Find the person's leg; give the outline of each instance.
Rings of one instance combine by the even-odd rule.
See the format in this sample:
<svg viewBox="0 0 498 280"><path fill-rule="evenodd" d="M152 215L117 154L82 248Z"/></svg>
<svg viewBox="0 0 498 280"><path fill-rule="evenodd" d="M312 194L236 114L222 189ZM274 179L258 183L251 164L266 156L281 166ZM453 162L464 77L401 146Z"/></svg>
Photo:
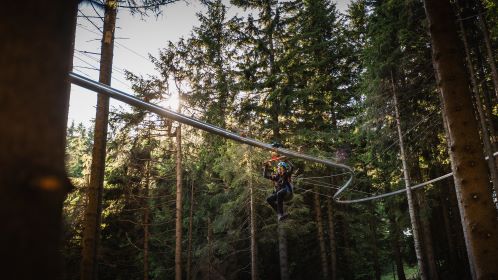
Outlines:
<svg viewBox="0 0 498 280"><path fill-rule="evenodd" d="M277 207L277 193L274 193L268 197L267 197L266 201L267 199L268 204L270 204L270 205L278 214Z"/></svg>
<svg viewBox="0 0 498 280"><path fill-rule="evenodd" d="M284 214L283 205L284 200L287 194L287 190L285 189L281 189L276 193L277 199L277 213L281 215L283 215Z"/></svg>

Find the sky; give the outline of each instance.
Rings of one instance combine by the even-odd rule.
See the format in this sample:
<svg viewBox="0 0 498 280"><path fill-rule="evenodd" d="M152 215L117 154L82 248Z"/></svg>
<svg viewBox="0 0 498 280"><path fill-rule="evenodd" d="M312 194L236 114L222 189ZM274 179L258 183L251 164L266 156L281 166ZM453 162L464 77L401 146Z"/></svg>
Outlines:
<svg viewBox="0 0 498 280"><path fill-rule="evenodd" d="M118 10L115 37L115 43L111 86L128 93L132 93L131 84L124 78L124 70L130 71L137 75L147 76L157 74L153 65L148 58L149 55L158 56L159 52L169 41L176 42L179 38L188 36L194 26L198 24L196 13L201 12L206 9L197 1L184 2L180 1L163 7L162 14L157 17L151 16L143 19L138 15L133 16L125 9ZM102 16L104 11L96 11L89 5L81 5L78 14L78 24L76 32L75 53L73 60L74 72L98 81L98 70L99 66L101 33L97 28L102 29L103 21L97 16ZM95 108L98 96L93 92L89 91L78 86L72 85L71 92L69 114L69 122L82 123L89 127L95 116ZM242 10L234 8L226 1L225 5L229 6L227 16L229 18L235 15L241 16L245 14ZM340 11L344 11L351 0L337 0L337 7ZM124 106L121 102L111 100L111 107Z"/></svg>

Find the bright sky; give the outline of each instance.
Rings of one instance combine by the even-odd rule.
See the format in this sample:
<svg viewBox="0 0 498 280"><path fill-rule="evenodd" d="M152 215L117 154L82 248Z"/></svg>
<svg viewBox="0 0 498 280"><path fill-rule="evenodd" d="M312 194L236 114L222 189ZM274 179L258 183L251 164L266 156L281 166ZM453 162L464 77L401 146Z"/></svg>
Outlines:
<svg viewBox="0 0 498 280"><path fill-rule="evenodd" d="M124 69L143 76L156 74L154 67L148 59L149 54L156 56L169 40L175 42L181 37L187 37L194 26L198 24L196 13L205 10L198 1L189 1L192 3L179 2L165 6L162 14L157 19L153 16L142 19L138 16L131 16L128 11L124 9L118 10L117 26L113 63L113 69L111 86L132 94L129 82L124 77ZM81 5L78 20L76 35L74 63L74 72L98 81L99 57L101 34L97 27L102 28L102 20L98 18L95 10L89 5ZM80 87L72 85L69 112L69 122L83 123L88 127L95 116L96 94ZM245 14L242 10L229 7L227 17ZM350 0L338 0L337 8L343 12ZM111 101L111 107L123 106L119 101ZM98 11L101 17L104 11Z"/></svg>

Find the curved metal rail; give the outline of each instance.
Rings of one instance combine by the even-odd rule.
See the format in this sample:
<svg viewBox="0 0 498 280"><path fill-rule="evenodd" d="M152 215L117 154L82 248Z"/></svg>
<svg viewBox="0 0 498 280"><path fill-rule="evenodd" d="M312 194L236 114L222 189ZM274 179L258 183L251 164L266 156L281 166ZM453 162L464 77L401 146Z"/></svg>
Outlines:
<svg viewBox="0 0 498 280"><path fill-rule="evenodd" d="M362 198L350 200L339 200L341 193L346 190L347 186L346 187L342 187L337 191L333 197L335 202L345 204L364 202L378 199L391 196L402 193L406 192L406 188L401 189L391 192ZM410 187L412 190L420 188L432 183L445 179L454 175L453 174L452 172L433 179ZM498 151L493 154L494 157L498 156ZM484 158L487 160L488 158L489 157Z"/></svg>
<svg viewBox="0 0 498 280"><path fill-rule="evenodd" d="M352 183L354 175L352 168L346 165L334 162L329 160L295 152L291 150L280 148L276 148L269 144L250 138L241 136L237 134L224 129L198 120L141 100L133 96L104 84L92 80L77 74L70 72L69 77L72 83L95 92L101 93L130 105L150 111L159 115L194 127L238 142L268 150L274 151L286 156L304 159L305 160L323 164L328 166L347 170L350 176L341 188L344 189Z"/></svg>
<svg viewBox="0 0 498 280"><path fill-rule="evenodd" d="M354 177L354 173L351 167L325 159L303 154L286 149L273 147L271 144L266 143L250 138L241 136L237 134L224 129L198 120L141 100L124 92L74 73L70 71L69 76L72 83L95 92L101 93L130 105L154 112L159 115L197 128L238 142L268 150L275 151L283 155L291 157L300 158L305 160L323 164L327 166L348 170L345 174L351 175L333 196L335 202L344 204L353 203L364 202L382 198L406 192L406 188L391 192L352 200L340 200L340 196L351 184ZM416 189L452 176L452 172L439 177L411 187L411 189ZM492 155L497 156L498 152Z"/></svg>

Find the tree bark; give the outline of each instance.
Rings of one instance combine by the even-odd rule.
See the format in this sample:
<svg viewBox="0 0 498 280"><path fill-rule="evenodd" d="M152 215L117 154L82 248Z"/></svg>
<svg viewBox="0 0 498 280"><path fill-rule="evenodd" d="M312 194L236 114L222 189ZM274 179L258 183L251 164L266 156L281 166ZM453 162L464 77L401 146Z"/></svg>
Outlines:
<svg viewBox="0 0 498 280"><path fill-rule="evenodd" d="M428 279L427 272L427 266L426 261L423 254L421 244L421 236L419 227L419 223L418 210L415 203L412 192L409 172L404 145L400 119L399 108L394 80L391 72L393 96L396 118L396 124L398 133L400 150L401 162L402 160L404 178L410 217L412 228L414 241L414 245L420 271L420 276L422 280Z"/></svg>
<svg viewBox="0 0 498 280"><path fill-rule="evenodd" d="M450 217L451 209L449 202L449 192L447 186L441 186L440 201L441 209L443 219L445 235L446 235L447 246L446 255L448 262L447 268L451 279L458 279L458 276L462 275L460 266L457 259L458 255L454 243L454 235L452 230Z"/></svg>
<svg viewBox="0 0 498 280"><path fill-rule="evenodd" d="M498 267L495 262L498 257L498 228L496 220L496 209L493 203L489 186L489 177L484 159L477 126L473 112L469 83L458 47L459 43L449 0L425 0L425 9L429 23L433 54L433 62L443 101L444 114L447 120L450 157L466 242L473 278L480 279L489 279L498 278Z"/></svg>
<svg viewBox="0 0 498 280"><path fill-rule="evenodd" d="M405 276L402 256L401 252L400 239L399 241L400 232L399 227L396 221L395 215L390 211L388 209L388 214L389 224L391 236L391 246L394 259L396 267L396 272L399 280L406 280L406 276Z"/></svg>
<svg viewBox="0 0 498 280"><path fill-rule="evenodd" d="M287 243L286 230L285 225L279 222L278 225L279 250L280 266L280 268L281 280L288 280L290 279L289 275L288 260L288 252Z"/></svg>
<svg viewBox="0 0 498 280"><path fill-rule="evenodd" d="M332 280L336 280L337 278L337 253L336 248L337 244L336 243L335 231L334 220L335 222L334 215L334 210L332 202L330 198L327 198L327 215L328 219L329 235L330 256L331 266L331 275L330 279Z"/></svg>
<svg viewBox="0 0 498 280"><path fill-rule="evenodd" d="M188 249L187 254L188 252L187 259L187 269L186 274L187 278L185 279L190 280L191 278L191 265L192 245L192 234L193 218L194 198L194 183L192 180L191 184L190 203L189 223L188 236Z"/></svg>
<svg viewBox="0 0 498 280"><path fill-rule="evenodd" d="M463 23L459 14L457 14L459 25L462 35L461 35L464 46L465 53L467 65L469 71L470 79L473 91L473 96L476 104L476 108L478 113L478 117L480 124L485 153L488 158L487 162L490 173L491 181L493 185L494 190L498 195L498 171L496 167L496 160L493 154L494 150L492 146L490 135L488 131L488 126L486 122L486 117L484 112L479 89L478 84L476 79L476 75L472 61L470 51L465 29ZM483 23L481 23L481 27L486 25ZM480 15L480 22L483 20ZM492 55L490 61L493 61ZM487 28L486 32L482 32L487 34ZM489 49L488 51L488 57L489 55ZM490 63L494 65L494 62ZM493 72L493 77L495 74ZM494 85L498 85L498 83Z"/></svg>
<svg viewBox="0 0 498 280"><path fill-rule="evenodd" d="M144 280L147 280L149 277L148 257L149 253L149 217L150 213L148 204L149 196L150 173L151 157L150 150L147 156L145 184L143 194L143 206L144 210L143 217L144 232L143 249L143 270ZM149 130L149 145L150 143L150 128Z"/></svg>
<svg viewBox="0 0 498 280"><path fill-rule="evenodd" d="M480 1L476 1L477 6L479 15L478 18L479 25L481 29L485 43L488 60L491 69L493 84L494 84L495 92L498 101L498 73L495 62L494 57L491 41L489 37L489 33L485 18L485 14L482 6Z"/></svg>
<svg viewBox="0 0 498 280"><path fill-rule="evenodd" d="M250 215L251 249L251 280L255 280L259 279L257 263L258 258L257 249L256 226L256 216L254 204L254 189L251 171L251 166L250 155L249 157L249 162L248 166L249 176L250 204ZM252 148L249 148L250 153L252 154Z"/></svg>
<svg viewBox="0 0 498 280"><path fill-rule="evenodd" d="M83 245L81 267L81 280L97 279L98 271L98 265L97 260L98 256L102 207L102 197L105 167L107 132L109 108L109 97L99 93L98 95L94 134L94 144L92 152L92 158L90 182L87 195L87 205L85 211L85 218L83 236ZM104 20L103 35L101 45L101 52L99 82L110 85L111 81L113 54L114 37L117 9L116 11L117 2L114 0L106 0Z"/></svg>
<svg viewBox="0 0 498 280"><path fill-rule="evenodd" d="M49 2L28 0L28 1L8 1L3 3L0 13L0 32L3 36L0 46L0 63L1 67L0 84L0 130L2 131L0 161L0 217L2 224L0 239L0 247L3 253L0 263L3 279L61 279L61 259L60 252L62 221L61 217L63 200L70 189L64 166L66 129L69 92L68 74L71 69L72 42L77 6L77 1L62 0Z"/></svg>
<svg viewBox="0 0 498 280"><path fill-rule="evenodd" d="M179 123L176 129L176 189L176 214L175 253L175 280L182 280L182 269L181 265L182 249L182 206L183 208L182 199L182 157L181 134L181 124ZM181 113L181 100L178 108L178 112Z"/></svg>
<svg viewBox="0 0 498 280"><path fill-rule="evenodd" d="M328 271L328 266L327 255L326 251L324 233L323 224L323 220L320 202L319 194L317 189L315 186L314 199L314 206L315 218L317 229L317 235L319 244L322 273L322 278L327 280L329 276Z"/></svg>
<svg viewBox="0 0 498 280"><path fill-rule="evenodd" d="M382 273L379 261L379 250L378 246L377 229L377 225L375 216L375 210L373 206L373 204L370 204L368 208L373 217L373 218L368 220L370 230L371 242L373 246L373 253L372 251L373 257L375 278L376 280L380 280L381 279L381 275Z"/></svg>
<svg viewBox="0 0 498 280"><path fill-rule="evenodd" d="M349 225L347 220L346 222L346 215L344 214L348 212L349 205L345 205L341 212L342 228L342 237L344 244L344 249L343 266L342 273L343 277L347 280L354 279L354 275L352 268L352 260L350 234L350 230Z"/></svg>
<svg viewBox="0 0 498 280"><path fill-rule="evenodd" d="M272 16L272 5L273 1L269 0L265 0L264 5L264 18L266 22L265 30L268 47L268 57L269 73L268 73L272 80L270 86L271 94L275 94L276 90L276 86L274 78L278 70L275 65L275 57L274 40L273 38L274 34L275 20ZM275 97L272 99L270 115L272 124L272 128L273 136L275 141L279 141L281 140L279 120L280 106L280 98Z"/></svg>
<svg viewBox="0 0 498 280"><path fill-rule="evenodd" d="M425 215L421 214L420 219L421 232L423 236L423 243L425 250L425 255L427 263L428 275L429 279L439 279L438 269L437 266L432 237L432 232L429 219L425 213ZM416 197L418 201L419 208L421 213L428 212L430 211L425 195L424 190L422 189L416 192Z"/></svg>

